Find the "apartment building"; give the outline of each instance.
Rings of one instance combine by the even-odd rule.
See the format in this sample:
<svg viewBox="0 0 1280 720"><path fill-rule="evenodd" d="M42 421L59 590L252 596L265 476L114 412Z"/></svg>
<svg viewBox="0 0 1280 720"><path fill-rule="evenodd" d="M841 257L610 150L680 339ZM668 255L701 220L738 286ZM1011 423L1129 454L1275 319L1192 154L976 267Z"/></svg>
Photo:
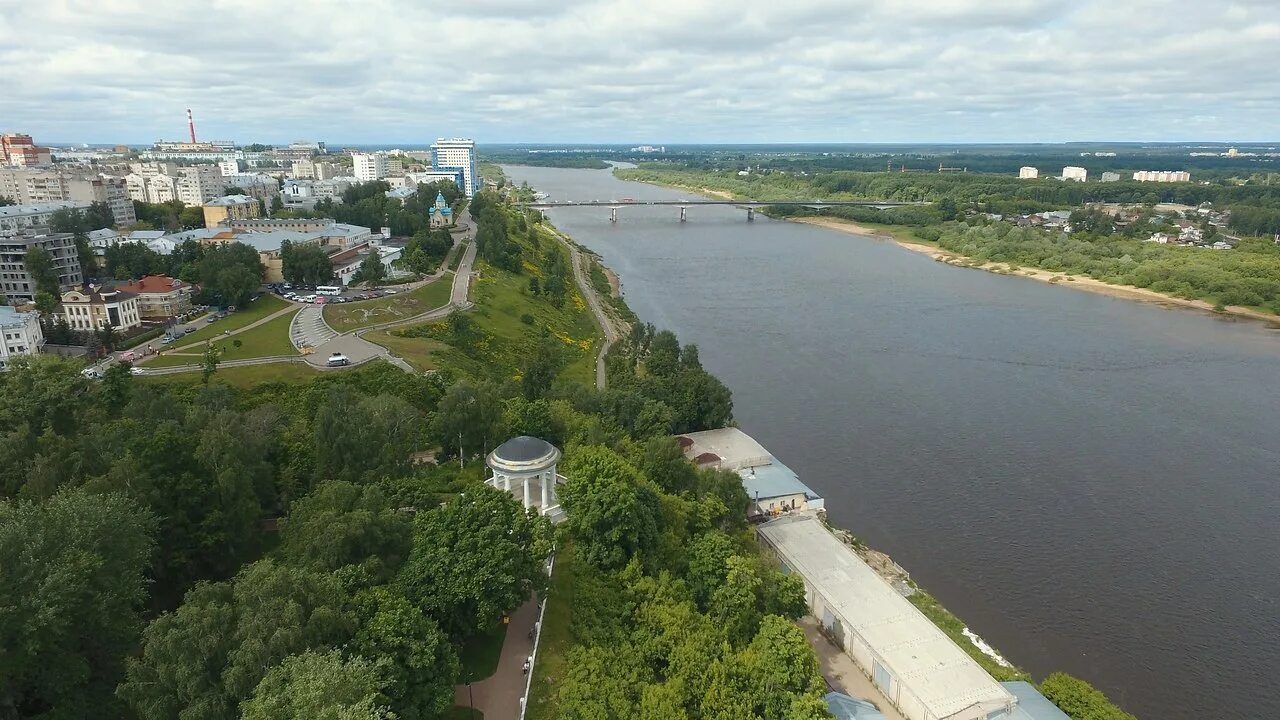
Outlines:
<svg viewBox="0 0 1280 720"><path fill-rule="evenodd" d="M188 205L200 205L223 195L226 185L222 174L216 165L197 165L180 168L176 184L177 199Z"/></svg>
<svg viewBox="0 0 1280 720"><path fill-rule="evenodd" d="M163 320L189 312L192 307L192 295L195 289L191 284L164 275L150 275L117 288L137 297L139 315L144 319Z"/></svg>
<svg viewBox="0 0 1280 720"><path fill-rule="evenodd" d="M1141 182L1190 182L1190 176L1189 172L1183 171L1138 171L1133 174L1133 180Z"/></svg>
<svg viewBox="0 0 1280 720"><path fill-rule="evenodd" d="M246 195L231 195L213 199L203 204L204 219L206 228L216 228L225 221L252 219L260 217L260 207L257 199Z"/></svg>
<svg viewBox="0 0 1280 720"><path fill-rule="evenodd" d="M468 199L483 186L478 173L475 145L474 140L461 138L440 139L431 145L432 168L437 171L450 170L460 170L463 175L463 190Z"/></svg>
<svg viewBox="0 0 1280 720"><path fill-rule="evenodd" d="M0 370L6 369L12 359L19 356L37 354L44 343L44 338L39 320L39 313L32 311L23 312L13 307L5 305L0 307Z"/></svg>
<svg viewBox="0 0 1280 720"><path fill-rule="evenodd" d="M35 281L28 272L26 266L26 257L29 250L37 247L46 251L50 256L61 287L76 286L84 282L74 237L71 233L42 234L21 234L9 236L0 236L0 291L12 302L34 301L37 290Z"/></svg>
<svg viewBox="0 0 1280 720"><path fill-rule="evenodd" d="M1038 169L1030 166L1022 166L1019 171L1018 179L1038 179Z"/></svg>
<svg viewBox="0 0 1280 720"><path fill-rule="evenodd" d="M136 218L126 179L65 170L16 167L12 168L0 168L0 194L13 198L18 204L37 204L67 201L77 201L85 203L101 202L107 205L111 210L115 224L129 224L135 222Z"/></svg>
<svg viewBox="0 0 1280 720"><path fill-rule="evenodd" d="M50 149L36 146L31 135L16 133L5 133L0 136L0 155L3 159L5 165L24 167L45 166L52 164L52 157Z"/></svg>
<svg viewBox="0 0 1280 720"><path fill-rule="evenodd" d="M1087 178L1087 171L1085 168L1076 166L1067 166L1063 168L1061 179L1080 182L1085 182Z"/></svg>
<svg viewBox="0 0 1280 720"><path fill-rule="evenodd" d="M23 234L39 234L48 231L53 215L62 210L86 209L90 203L79 201L52 201L48 202L6 206L0 206L0 236Z"/></svg>
<svg viewBox="0 0 1280 720"><path fill-rule="evenodd" d="M387 156L380 153L352 153L354 173L356 179L361 182L367 182L385 178L388 174Z"/></svg>

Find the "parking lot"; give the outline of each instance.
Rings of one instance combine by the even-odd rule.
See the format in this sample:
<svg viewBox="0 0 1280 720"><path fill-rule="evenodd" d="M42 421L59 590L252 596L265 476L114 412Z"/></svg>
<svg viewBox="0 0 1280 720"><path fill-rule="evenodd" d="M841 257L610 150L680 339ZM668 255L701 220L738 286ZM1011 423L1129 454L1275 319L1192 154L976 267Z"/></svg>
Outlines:
<svg viewBox="0 0 1280 720"><path fill-rule="evenodd" d="M363 290L343 289L338 295L322 295L317 293L316 286L306 285L295 285L288 283L275 283L266 285L268 290L286 300L308 304L341 303L379 298L398 294L398 290L394 288L382 288L370 290Z"/></svg>

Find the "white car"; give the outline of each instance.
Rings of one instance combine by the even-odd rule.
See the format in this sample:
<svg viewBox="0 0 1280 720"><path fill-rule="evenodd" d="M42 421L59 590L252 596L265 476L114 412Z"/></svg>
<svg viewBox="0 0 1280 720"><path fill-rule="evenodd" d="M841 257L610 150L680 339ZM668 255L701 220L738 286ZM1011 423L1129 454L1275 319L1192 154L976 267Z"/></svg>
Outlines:
<svg viewBox="0 0 1280 720"><path fill-rule="evenodd" d="M145 372L142 368L134 366L130 368L131 375L139 376L145 374Z"/></svg>
<svg viewBox="0 0 1280 720"><path fill-rule="evenodd" d="M384 290L384 293L388 295L392 295L397 294L397 291L393 289L386 289L388 290Z"/></svg>

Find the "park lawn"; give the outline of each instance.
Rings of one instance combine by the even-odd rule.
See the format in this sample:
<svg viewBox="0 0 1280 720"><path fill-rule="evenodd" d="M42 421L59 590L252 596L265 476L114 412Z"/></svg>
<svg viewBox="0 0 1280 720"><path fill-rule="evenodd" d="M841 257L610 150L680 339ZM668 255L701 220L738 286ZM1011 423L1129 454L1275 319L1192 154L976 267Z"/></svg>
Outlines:
<svg viewBox="0 0 1280 720"><path fill-rule="evenodd" d="M358 366L320 371L304 363L292 362L284 362L247 366L219 367L211 382L221 382L235 387L244 389L267 383L301 384L311 382L321 375L328 375L336 373L358 372L372 367L385 361L380 359ZM147 383L177 385L200 384L201 378L199 369L193 371L167 375L141 376L137 379Z"/></svg>
<svg viewBox="0 0 1280 720"><path fill-rule="evenodd" d="M571 544L567 544L557 553L544 612L536 660L528 698L526 720L553 720L559 717L558 702L555 691L558 680L566 676L566 655L573 643L571 628L573 591L575 576L573 549Z"/></svg>
<svg viewBox="0 0 1280 720"><path fill-rule="evenodd" d="M447 320L410 327L397 333L404 337L436 339L448 346L433 352L438 364L454 368L469 376L503 381L517 379L528 347L546 329L561 342L563 363L560 377L594 385L594 359L601 337L587 306L571 275L562 308L555 308L545 297L533 296L528 289L530 273L515 274L480 262L481 272L472 284L471 299L475 307L467 313L473 325L467 337L457 340L452 336Z"/></svg>
<svg viewBox="0 0 1280 720"><path fill-rule="evenodd" d="M214 346L221 349L221 360L236 360L253 358L297 355L297 351L290 341L290 325L296 312L287 313L246 331L214 340ZM168 367L202 363L203 346L182 351L189 354L164 354L147 361L146 367ZM237 340L241 345L236 346Z"/></svg>
<svg viewBox="0 0 1280 720"><path fill-rule="evenodd" d="M228 331L235 331L289 306L291 304L270 293L259 296L246 307L238 310L227 317L205 326L181 338L175 345L184 346L214 338ZM195 351L202 352L203 345Z"/></svg>
<svg viewBox="0 0 1280 720"><path fill-rule="evenodd" d="M428 338L402 336L391 330L381 330L365 333L362 338L383 347L407 362L417 370L423 372L439 368L439 362L435 355L448 348L445 344Z"/></svg>
<svg viewBox="0 0 1280 720"><path fill-rule="evenodd" d="M459 653L460 668L459 683L475 682L490 677L496 671L508 625L499 623L495 627L464 640Z"/></svg>
<svg viewBox="0 0 1280 720"><path fill-rule="evenodd" d="M373 300L339 304L326 304L323 309L324 319L334 331L342 333L376 324L415 316L448 304L451 293L451 277L444 275L432 282L408 293L402 293Z"/></svg>

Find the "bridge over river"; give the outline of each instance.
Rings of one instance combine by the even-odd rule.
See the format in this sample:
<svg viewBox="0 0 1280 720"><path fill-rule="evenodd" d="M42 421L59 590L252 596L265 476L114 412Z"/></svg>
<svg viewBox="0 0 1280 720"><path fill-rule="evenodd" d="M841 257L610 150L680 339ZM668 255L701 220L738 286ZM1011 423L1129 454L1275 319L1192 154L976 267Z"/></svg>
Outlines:
<svg viewBox="0 0 1280 720"><path fill-rule="evenodd" d="M581 201L567 200L563 201L543 200L515 203L519 206L544 211L548 209L570 207L604 207L610 209L610 221L617 222L619 210L631 206L671 206L680 208L679 220L683 223L687 218L687 209L699 206L730 206L744 208L747 212L747 221L753 221L756 208L771 206L801 207L819 210L831 207L869 207L879 209L928 204L921 202L870 200L765 200L702 199L682 200L640 200L625 199L607 201L599 200Z"/></svg>

